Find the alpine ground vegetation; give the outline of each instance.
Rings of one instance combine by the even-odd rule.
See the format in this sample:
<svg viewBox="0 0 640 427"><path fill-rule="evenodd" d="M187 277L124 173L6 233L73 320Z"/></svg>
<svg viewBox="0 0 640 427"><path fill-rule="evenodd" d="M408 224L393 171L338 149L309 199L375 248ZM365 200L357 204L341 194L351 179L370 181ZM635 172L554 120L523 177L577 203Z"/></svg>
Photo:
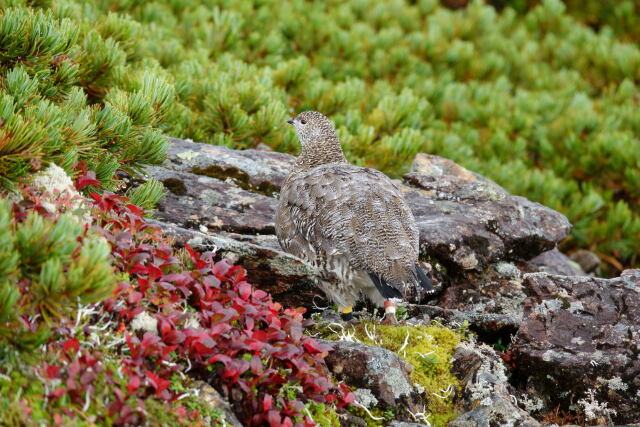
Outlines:
<svg viewBox="0 0 640 427"><path fill-rule="evenodd" d="M405 172L414 154L421 151L442 155L491 178L510 190L565 213L576 227L563 248L586 247L597 251L614 271L637 262L640 225L640 152L637 148L640 62L634 1L626 0L613 9L591 0L583 10L558 0L493 2L497 8L477 0L458 10L449 10L434 0L377 2L372 0L332 1L311 4L296 0L281 8L275 1L205 0L130 2L55 0L44 2L1 0L0 7L0 165L3 186L9 187L52 160L73 174L73 165L83 161L109 189L116 171L135 172L162 159L167 135L238 147L252 147L262 142L282 151L295 151L295 135L283 125L290 112L313 109L327 113L336 124L348 158L358 164L376 167L396 177Z"/></svg>

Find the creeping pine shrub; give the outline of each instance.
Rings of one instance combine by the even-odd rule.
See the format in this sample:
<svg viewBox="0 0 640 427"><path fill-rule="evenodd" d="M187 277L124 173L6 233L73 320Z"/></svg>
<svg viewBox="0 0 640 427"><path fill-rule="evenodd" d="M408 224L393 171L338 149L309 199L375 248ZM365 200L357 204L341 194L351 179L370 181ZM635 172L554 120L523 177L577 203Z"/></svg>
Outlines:
<svg viewBox="0 0 640 427"><path fill-rule="evenodd" d="M16 182L50 162L54 162L71 174L75 163L84 160L107 188L112 187L115 172L120 169L136 174L144 165L161 162L168 144L161 132L166 123L174 120L172 103L176 92L165 76L155 71L151 64L132 66L128 63L134 60L140 24L121 16L109 14L101 25L96 26L94 20L77 20L73 13L73 6L67 2L51 2L52 8L30 8L19 2L7 2L16 6L7 8L6 2L0 2L0 166L0 187L15 189Z"/></svg>
<svg viewBox="0 0 640 427"><path fill-rule="evenodd" d="M621 0L614 2L595 0L562 0L567 9L567 13L575 17L581 22L600 31L612 31L620 38L633 42L640 40L640 2L636 0ZM491 4L499 8L510 7L520 13L525 13L539 5L540 0L489 0Z"/></svg>
<svg viewBox="0 0 640 427"><path fill-rule="evenodd" d="M246 270L225 260L215 261L212 254L201 254L188 247L176 254L160 230L146 223L142 209L130 203L126 197L107 192L101 195L92 192L95 222L92 228L80 226L65 213L54 216L35 206L27 211L28 199L16 205L2 199L0 214L0 231L10 230L12 234L0 233L0 242L32 242L28 244L15 243L16 247L31 248L22 256L6 250L12 244L4 245L0 267L18 288L18 294L3 286L2 312L0 346L0 424L82 424L88 420L101 424L130 425L151 422L197 425L220 422L210 418L194 400L195 391L175 382L188 371L189 376L212 384L231 401L239 417L246 425L311 426L318 420L335 420L335 410L352 402L354 397L344 384L334 385L323 361L329 347L302 333L307 325L302 316L304 309L286 309L246 281ZM9 333L18 322L36 330L45 323L42 317L23 310L37 308L40 313L59 307L58 298L74 298L69 307L77 307L76 299L87 302L106 295L90 286L104 267L109 273L109 291L116 287L101 304L82 305L72 316L58 319L55 327L37 343L45 345L21 362L6 357L13 347L14 354L27 354L23 346L18 346ZM52 258L57 256L65 277L56 277L60 267L42 267ZM84 278L82 293L76 287L78 274ZM12 301L20 310L12 317L14 308L5 306ZM29 239L13 236L19 233L33 237ZM94 256L89 265L85 262L88 255ZM167 411L158 411L158 405L164 405ZM27 283L25 277L35 277Z"/></svg>
<svg viewBox="0 0 640 427"><path fill-rule="evenodd" d="M57 319L69 314L78 303L85 304L102 300L110 296L114 289L115 279L110 260L110 247L99 231L87 229L73 213L65 213L56 217L43 208L24 210L24 206L14 210L12 203L0 197L0 341L8 341L19 347L34 347L45 341ZM46 321L41 324L37 321L39 317Z"/></svg>
<svg viewBox="0 0 640 427"><path fill-rule="evenodd" d="M308 108L323 111L336 123L347 157L357 164L375 167L397 177L407 170L416 152L428 152L449 158L504 185L511 192L527 197L566 214L575 226L563 249L588 248L596 251L613 271L638 262L640 221L640 179L637 120L640 49L637 44L640 5L634 0L610 2L565 0L492 0L494 7L481 0L471 0L466 8L456 11L443 8L438 0L392 1L361 0L313 2L294 0L281 8L273 1L213 0L122 2L66 0L35 2L0 0L0 186L9 187L52 160L71 173L73 164L83 160L107 189L113 188L116 170L138 173L145 165L161 162L167 148L166 135L246 149L264 143L282 151L294 152L299 148L293 131L283 123L291 114ZM591 26L581 24L570 13L574 13Z"/></svg>

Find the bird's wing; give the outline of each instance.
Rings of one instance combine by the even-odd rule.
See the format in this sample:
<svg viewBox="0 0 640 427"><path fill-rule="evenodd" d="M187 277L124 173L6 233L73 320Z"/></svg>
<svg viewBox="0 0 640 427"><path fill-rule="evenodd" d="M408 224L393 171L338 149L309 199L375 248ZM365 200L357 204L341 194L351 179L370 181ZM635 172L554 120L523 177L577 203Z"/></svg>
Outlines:
<svg viewBox="0 0 640 427"><path fill-rule="evenodd" d="M418 233L413 216L400 192L387 176L377 171L346 164L330 164L317 167L290 177L281 190L279 206L276 217L277 236L284 249L305 259L314 260L334 255L345 255L353 269L366 271L375 274L395 288L413 280L418 254Z"/></svg>

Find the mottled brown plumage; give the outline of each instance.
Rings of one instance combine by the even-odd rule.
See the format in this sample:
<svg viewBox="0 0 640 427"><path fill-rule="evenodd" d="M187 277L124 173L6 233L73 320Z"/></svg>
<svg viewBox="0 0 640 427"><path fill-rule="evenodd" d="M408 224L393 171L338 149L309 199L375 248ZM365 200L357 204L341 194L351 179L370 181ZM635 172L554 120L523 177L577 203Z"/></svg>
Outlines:
<svg viewBox="0 0 640 427"><path fill-rule="evenodd" d="M276 214L276 233L283 249L317 266L322 278L320 286L341 309L354 305L360 291L375 303L382 305L385 299L404 297L408 289L415 286L431 289L431 281L418 263L418 231L412 214L399 190L387 176L373 169L357 167L348 163L344 156L335 130L331 122L322 113L307 110L288 122L295 126L302 150L292 171L281 189L279 205Z"/></svg>

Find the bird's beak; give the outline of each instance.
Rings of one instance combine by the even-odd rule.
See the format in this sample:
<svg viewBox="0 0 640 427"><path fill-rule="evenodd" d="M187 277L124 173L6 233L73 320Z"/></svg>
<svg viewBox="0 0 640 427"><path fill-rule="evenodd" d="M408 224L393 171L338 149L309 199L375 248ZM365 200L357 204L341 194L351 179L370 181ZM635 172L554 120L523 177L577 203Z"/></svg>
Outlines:
<svg viewBox="0 0 640 427"><path fill-rule="evenodd" d="M294 123L293 119L289 119L288 121L287 119L287 123L293 125Z"/></svg>

